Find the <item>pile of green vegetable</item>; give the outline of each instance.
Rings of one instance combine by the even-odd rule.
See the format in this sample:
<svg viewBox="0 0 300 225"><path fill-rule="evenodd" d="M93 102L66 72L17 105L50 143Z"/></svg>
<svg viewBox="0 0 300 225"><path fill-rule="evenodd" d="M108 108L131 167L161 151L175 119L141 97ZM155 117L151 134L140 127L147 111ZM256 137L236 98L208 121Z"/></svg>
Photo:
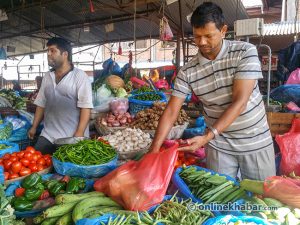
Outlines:
<svg viewBox="0 0 300 225"><path fill-rule="evenodd" d="M66 225L75 224L79 220L85 218L95 218L100 216L108 212L116 212L121 211L122 207L108 197L105 197L103 193L97 192L88 192L90 193L74 194L61 194L56 196L55 200L56 204L44 211L44 212L33 219L34 224L51 225ZM133 211L128 213L134 213Z"/></svg>
<svg viewBox="0 0 300 225"><path fill-rule="evenodd" d="M0 150L4 150L5 149L10 148L12 147L5 144L0 144Z"/></svg>
<svg viewBox="0 0 300 225"><path fill-rule="evenodd" d="M82 178L74 177L70 177L66 176L59 180L55 179L51 179L47 181L43 181L41 176L37 173L33 173L25 178L21 183L21 187L17 188L15 191L15 197L12 201L13 207L18 211L28 211L32 210L36 201L41 200L47 199L51 197L54 197L62 193L77 193L85 188L86 184L85 180Z"/></svg>
<svg viewBox="0 0 300 225"><path fill-rule="evenodd" d="M101 141L93 140L83 140L75 144L71 144L60 146L57 150L53 155L57 160L64 162L70 162L79 165L98 165L107 163L115 158L117 154L115 150L108 144Z"/></svg>
<svg viewBox="0 0 300 225"><path fill-rule="evenodd" d="M180 176L188 186L191 191L196 197L200 199L205 203L213 203L211 202L222 204L235 201L246 196L246 193L244 189L234 184L234 182L229 180L224 176L221 176L217 174L212 174L211 172L207 172L203 170L197 170L194 166L187 167L183 166L183 170L179 174Z"/></svg>
<svg viewBox="0 0 300 225"><path fill-rule="evenodd" d="M26 98L21 97L16 94L14 90L1 89L0 92L0 96L6 98L10 103L14 109L25 109L26 107Z"/></svg>
<svg viewBox="0 0 300 225"><path fill-rule="evenodd" d="M137 100L148 101L158 101L162 100L162 96L161 96L158 94L154 92L150 93L147 93L134 96L133 98Z"/></svg>
<svg viewBox="0 0 300 225"><path fill-rule="evenodd" d="M140 94L146 92L153 92L153 89L152 88L145 85L146 86L143 86L135 91L134 93L136 94Z"/></svg>
<svg viewBox="0 0 300 225"><path fill-rule="evenodd" d="M14 214L14 210L11 206L10 203L10 199L6 197L4 189L4 186L0 184L0 225L25 225L25 223L21 221L17 220Z"/></svg>
<svg viewBox="0 0 300 225"><path fill-rule="evenodd" d="M8 122L9 123L2 124L0 130L0 140L5 140L9 139L11 135L13 130L13 126L12 123Z"/></svg>

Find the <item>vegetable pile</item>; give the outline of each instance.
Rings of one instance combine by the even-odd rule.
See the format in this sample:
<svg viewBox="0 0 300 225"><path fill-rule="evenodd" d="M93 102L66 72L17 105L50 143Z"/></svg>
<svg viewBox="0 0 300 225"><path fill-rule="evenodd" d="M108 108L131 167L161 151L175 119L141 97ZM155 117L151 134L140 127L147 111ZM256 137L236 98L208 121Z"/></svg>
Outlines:
<svg viewBox="0 0 300 225"><path fill-rule="evenodd" d="M136 94L140 94L146 92L153 92L153 89L152 88L145 85L146 86L143 86L135 91L134 93Z"/></svg>
<svg viewBox="0 0 300 225"><path fill-rule="evenodd" d="M133 117L127 112L123 114L121 114L115 115L111 113L109 113L104 117L97 117L96 122L97 124L101 124L100 123L105 126L112 127L116 127L125 126L129 124L133 121Z"/></svg>
<svg viewBox="0 0 300 225"><path fill-rule="evenodd" d="M135 121L130 124L131 127L139 128L143 130L154 130L157 128L159 120L164 111L166 107L166 103L156 102L155 101L152 108L147 109L140 111L136 114ZM189 118L184 110L180 110L180 112L176 121L174 124L175 126L185 124L183 123L188 122Z"/></svg>
<svg viewBox="0 0 300 225"><path fill-rule="evenodd" d="M33 219L34 224L60 224L58 225L75 224L79 220L83 218L94 218L98 217L102 215L106 212L110 212L121 211L122 207L120 206L108 197L105 197L103 193L97 192L88 192L90 193L74 194L61 194L56 196L55 200L56 204L44 211L44 212Z"/></svg>
<svg viewBox="0 0 300 225"><path fill-rule="evenodd" d="M138 94L140 95L133 96L133 99L144 101L158 101L162 100L162 97L158 94L154 92L149 92L151 93Z"/></svg>
<svg viewBox="0 0 300 225"><path fill-rule="evenodd" d="M173 197L173 198L167 201L165 201L157 207L158 208L154 211L153 216L156 220L163 220L163 223L167 225L175 224L188 225L200 225L210 217L213 217L213 215L210 211L200 210L197 203L192 203L191 199L183 200L178 200L178 199ZM188 209L190 204L192 204L195 206L195 210Z"/></svg>
<svg viewBox="0 0 300 225"><path fill-rule="evenodd" d="M217 174L213 175L211 172L207 172L203 170L198 170L193 166L187 167L183 166L183 170L179 174L180 176L188 186L193 194L198 198L202 200L206 204L214 202L214 203L225 204L229 202L233 202L239 199L246 197L246 191L233 183L235 182L228 180L225 176L221 176Z"/></svg>
<svg viewBox="0 0 300 225"><path fill-rule="evenodd" d="M0 144L0 150L5 150L3 149L11 148L13 146L9 146L5 144Z"/></svg>
<svg viewBox="0 0 300 225"><path fill-rule="evenodd" d="M39 151L35 150L33 147L29 146L24 150L19 152L15 152L11 154L5 154L2 159L1 157L0 159L0 163L4 168L5 181L6 180L13 179L31 174L31 173L40 171L45 169L51 166L52 164L52 159L50 155L44 155Z"/></svg>
<svg viewBox="0 0 300 225"><path fill-rule="evenodd" d="M8 122L3 125L0 126L4 127L0 129L0 140L8 140L6 139L10 138L11 135L13 130L13 127L12 123ZM3 124L3 123L4 122L0 123Z"/></svg>
<svg viewBox="0 0 300 225"><path fill-rule="evenodd" d="M48 207L54 205L54 200L50 198L62 193L67 193L71 194L73 193L77 193L85 188L86 184L85 180L83 178L73 177L64 176L59 179L50 179L46 181L43 181L41 176L37 173L33 173L25 178L21 183L21 187L17 188L15 191L15 197L12 202L14 208L18 211L31 211L32 209L36 209L41 207L43 208Z"/></svg>
<svg viewBox="0 0 300 225"><path fill-rule="evenodd" d="M64 162L70 162L79 165L97 165L104 164L110 161L116 157L117 153L112 147L112 146L102 141L92 140L83 140L75 144L71 144L60 146L57 150L53 155L57 160Z"/></svg>
<svg viewBox="0 0 300 225"><path fill-rule="evenodd" d="M127 129L117 131L113 134L112 134L105 136L101 137L106 140L116 149L120 152L130 152L132 151L145 149L151 142L150 134L146 133L139 129L125 128Z"/></svg>
<svg viewBox="0 0 300 225"><path fill-rule="evenodd" d="M0 96L6 98L10 103L14 109L25 109L26 107L26 98L23 98L17 95L14 90L1 89L0 92Z"/></svg>

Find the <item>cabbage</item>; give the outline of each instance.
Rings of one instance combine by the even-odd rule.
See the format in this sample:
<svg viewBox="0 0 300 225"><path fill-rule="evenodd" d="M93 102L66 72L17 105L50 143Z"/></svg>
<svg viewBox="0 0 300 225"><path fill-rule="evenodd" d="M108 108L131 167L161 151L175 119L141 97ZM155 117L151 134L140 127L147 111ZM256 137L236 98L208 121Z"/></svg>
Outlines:
<svg viewBox="0 0 300 225"><path fill-rule="evenodd" d="M102 85L97 91L97 96L101 96L102 98L105 97L110 97L112 94L111 90L105 85L107 84L102 84Z"/></svg>
<svg viewBox="0 0 300 225"><path fill-rule="evenodd" d="M127 96L127 93L125 89L120 87L120 89L119 87L116 93L116 97L120 97L121 98Z"/></svg>

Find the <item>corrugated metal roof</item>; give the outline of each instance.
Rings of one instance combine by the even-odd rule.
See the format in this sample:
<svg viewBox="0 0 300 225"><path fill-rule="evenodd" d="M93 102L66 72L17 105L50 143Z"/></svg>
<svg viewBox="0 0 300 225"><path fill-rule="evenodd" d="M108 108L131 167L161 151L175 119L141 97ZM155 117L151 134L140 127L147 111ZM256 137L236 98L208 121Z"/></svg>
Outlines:
<svg viewBox="0 0 300 225"><path fill-rule="evenodd" d="M134 0L120 1L96 0L92 1L95 12L90 11L89 1L75 0L37 0L33 0L23 5L15 5L11 8L9 3L4 4L4 1L0 1L0 8L4 7L8 14L9 20L0 22L0 45L6 46L11 45L16 46L16 52L7 55L19 55L43 50L43 46L44 42L42 38L48 38L52 36L60 36L65 38L72 42L75 46L100 43L116 42L124 40L134 40L134 24L133 20L134 10ZM163 0L137 0L136 32L136 39L155 38L159 38L159 23L164 11L164 15L168 18L172 30L175 36L177 31L181 29L179 11L179 2L177 1L163 8L161 4ZM211 0L220 6L223 10L227 24L232 27L235 20L248 18L247 12L240 0ZM192 35L192 28L186 18L196 7L206 0L181 0L182 8L183 24L185 35ZM114 31L107 33L105 31L105 25L109 23L114 23ZM83 27L87 24L90 28L90 32L84 32ZM41 29L45 27L45 33L41 34ZM124 5L117 5L122 3Z"/></svg>
<svg viewBox="0 0 300 225"><path fill-rule="evenodd" d="M284 35L289 35L299 33L300 29L300 21L285 21L283 22L267 24L264 24L264 31L263 29L264 36Z"/></svg>

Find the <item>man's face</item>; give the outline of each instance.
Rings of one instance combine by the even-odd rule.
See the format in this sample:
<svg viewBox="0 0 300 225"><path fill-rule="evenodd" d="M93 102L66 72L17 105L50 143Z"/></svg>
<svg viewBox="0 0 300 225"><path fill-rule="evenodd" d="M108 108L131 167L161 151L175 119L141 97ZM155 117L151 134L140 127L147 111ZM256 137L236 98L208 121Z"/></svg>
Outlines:
<svg viewBox="0 0 300 225"><path fill-rule="evenodd" d="M225 34L227 30L227 26L225 24L221 30L219 30L213 22L208 22L204 27L198 28L193 27L194 41L195 43L198 47L203 56L216 56L220 50L222 45L222 40L225 36Z"/></svg>
<svg viewBox="0 0 300 225"><path fill-rule="evenodd" d="M67 61L67 52L62 52L58 49L56 45L50 45L52 46L48 46L47 54L48 60L48 65L51 67L55 69L60 68L63 64L66 59Z"/></svg>

